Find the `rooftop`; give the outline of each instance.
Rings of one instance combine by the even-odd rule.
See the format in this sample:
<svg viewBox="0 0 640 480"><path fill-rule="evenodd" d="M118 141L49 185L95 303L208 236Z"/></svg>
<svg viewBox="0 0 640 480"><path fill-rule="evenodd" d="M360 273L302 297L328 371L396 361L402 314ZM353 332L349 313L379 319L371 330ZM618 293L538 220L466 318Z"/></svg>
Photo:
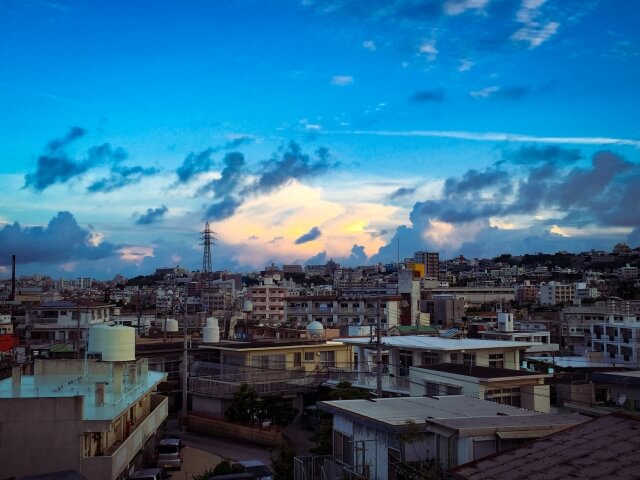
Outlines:
<svg viewBox="0 0 640 480"><path fill-rule="evenodd" d="M431 350L450 351L471 350L517 348L524 349L533 345L541 344L537 342L521 342L501 340L467 339L452 339L429 336L413 335L407 335L405 336L388 336L381 339L382 344L388 347L403 348L421 350ZM335 339L347 344L360 345L364 344L367 345L371 342L369 337L348 337Z"/></svg>
<svg viewBox="0 0 640 480"><path fill-rule="evenodd" d="M537 440L515 449L493 455L455 468L450 471L454 478L470 480L510 480L516 478L525 478L529 480L561 480L569 478L613 478L621 480L638 478L638 464L640 464L640 418L614 414L598 418Z"/></svg>
<svg viewBox="0 0 640 480"><path fill-rule="evenodd" d="M431 419L448 419L482 417L489 417L494 420L499 416L516 416L543 415L533 411L461 395L447 395L449 396L384 398L373 400L345 400L318 402L318 408L330 413L362 418L391 429L404 426L409 422L422 424Z"/></svg>
<svg viewBox="0 0 640 480"><path fill-rule="evenodd" d="M524 377L537 376L543 375L547 376L549 375L517 370L480 366L470 366L462 364L444 363L436 364L413 367L428 370L450 373L458 375L474 377L483 379L494 378Z"/></svg>
<svg viewBox="0 0 640 480"><path fill-rule="evenodd" d="M429 419L429 422L445 427L459 431L462 436L465 431L476 432L481 429L488 429L499 430L503 432L513 432L521 430L538 430L542 433L536 436L543 436L546 430L571 426L589 421L590 417L572 413L570 414L546 414L540 415L485 417L442 419Z"/></svg>
<svg viewBox="0 0 640 480"><path fill-rule="evenodd" d="M614 360L613 362L592 360L584 356L545 357L537 356L527 356L525 360L543 362L558 368L581 368L585 369L600 368L605 368L624 367L624 362L619 361L616 366Z"/></svg>
<svg viewBox="0 0 640 480"><path fill-rule="evenodd" d="M340 346L344 344L341 342L330 341L322 339L318 340L308 339L289 339L281 340L273 338L271 339L253 340L245 341L222 341L216 344L202 344L200 348L240 350L257 349L280 348L297 347L328 346Z"/></svg>
<svg viewBox="0 0 640 480"><path fill-rule="evenodd" d="M69 369L64 373L54 374L50 373L22 376L20 388L18 391L12 389L12 377L0 381L0 405L3 399L68 397L83 396L83 420L111 420L115 418L147 392L156 388L158 384L166 380L166 373L150 371L146 375L140 375L135 383L130 384L125 381L121 392L115 392L113 388L113 373L108 369L109 363L105 362L94 362L103 368L85 373L81 370L73 372ZM106 383L104 394L104 404L96 407L96 385L99 381ZM44 360L49 364L67 362L83 362L64 360Z"/></svg>

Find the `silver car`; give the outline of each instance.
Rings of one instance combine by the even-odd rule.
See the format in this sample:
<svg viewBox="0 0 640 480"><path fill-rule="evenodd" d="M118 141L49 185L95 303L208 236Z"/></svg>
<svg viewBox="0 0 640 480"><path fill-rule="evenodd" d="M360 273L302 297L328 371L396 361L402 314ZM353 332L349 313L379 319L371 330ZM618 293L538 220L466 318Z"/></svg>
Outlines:
<svg viewBox="0 0 640 480"><path fill-rule="evenodd" d="M170 469L168 468L180 469L183 460L182 455L182 451L183 445L180 439L173 439L164 439L159 442L157 450L158 454L157 459L157 466L162 468Z"/></svg>

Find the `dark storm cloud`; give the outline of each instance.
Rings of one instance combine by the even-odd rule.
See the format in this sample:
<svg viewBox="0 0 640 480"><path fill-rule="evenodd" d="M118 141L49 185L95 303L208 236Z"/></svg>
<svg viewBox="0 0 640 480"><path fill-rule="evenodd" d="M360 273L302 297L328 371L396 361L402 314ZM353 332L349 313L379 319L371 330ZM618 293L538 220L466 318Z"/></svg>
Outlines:
<svg viewBox="0 0 640 480"><path fill-rule="evenodd" d="M160 207L156 208L148 208L146 212L138 217L135 223L138 225L147 225L158 222L168 211L168 209L164 204Z"/></svg>
<svg viewBox="0 0 640 480"><path fill-rule="evenodd" d="M93 193L101 192L105 193L136 183L140 182L143 178L157 174L160 171L154 167L146 167L136 166L132 167L118 166L112 167L110 176L99 180L90 185L87 189L88 192Z"/></svg>
<svg viewBox="0 0 640 480"><path fill-rule="evenodd" d="M390 200L396 200L410 196L414 194L416 190L415 188L400 187L400 188L389 194L387 198Z"/></svg>
<svg viewBox="0 0 640 480"><path fill-rule="evenodd" d="M576 162L583 157L579 149L569 149L562 147L553 145L541 146L530 145L532 146L524 146L516 150L503 152L503 161L515 164L527 164L544 163L563 164Z"/></svg>
<svg viewBox="0 0 640 480"><path fill-rule="evenodd" d="M439 103L443 101L445 97L445 91L441 88L430 90L423 90L417 91L409 98L409 102L422 104L427 103Z"/></svg>
<svg viewBox="0 0 640 480"><path fill-rule="evenodd" d="M245 158L240 152L232 152L225 155L223 162L225 166L222 171L220 178L211 181L200 189L200 194L204 194L210 192L216 197L224 197L229 195L239 187L246 173L245 168Z"/></svg>
<svg viewBox="0 0 640 480"><path fill-rule="evenodd" d="M207 148L201 152L197 153L192 152L187 156L180 167L176 171L178 178L178 183L186 183L194 177L200 174L210 171L213 166L213 162L212 155L221 151L236 149L241 146L253 142L253 138L248 136L243 136L235 139L231 140L220 146Z"/></svg>
<svg viewBox="0 0 640 480"><path fill-rule="evenodd" d="M205 215L205 219L213 221L220 221L225 219L231 217L242 204L242 200L237 199L231 196L228 196L217 202L209 205L206 208Z"/></svg>
<svg viewBox="0 0 640 480"><path fill-rule="evenodd" d="M268 193L286 185L294 180L303 180L324 174L338 165L330 163L328 149L320 148L315 153L315 160L306 154L302 153L301 148L297 143L290 141L288 145L272 156L271 160L263 161L257 174L258 178L255 182L244 189L244 193Z"/></svg>
<svg viewBox="0 0 640 480"><path fill-rule="evenodd" d="M530 251L562 245L568 250L574 250L579 243L575 238L565 239L544 231L551 224L581 226L589 224L604 227L629 227L637 229L640 224L640 209L636 208L640 201L640 165L607 151L595 153L588 165L573 166L580 157L579 151L554 148L535 149L528 147L515 154L511 152L505 155L509 160L480 171L471 169L461 176L447 179L441 199L415 203L410 216L410 226L400 226L390 242L372 257L371 261L387 261L396 257L398 239L405 255L424 248L439 248L438 245L430 245L424 234L433 219L459 225L475 221L482 225L481 232L473 242L473 251L496 252L499 245L504 245L504 251L517 248L512 242L519 242L518 249L525 242ZM557 218L537 223L540 230L531 228L526 231L506 231L489 226L489 218L510 215L534 215L541 209L559 212ZM471 244L467 244L459 250L467 254ZM484 247L478 242L490 240Z"/></svg>
<svg viewBox="0 0 640 480"><path fill-rule="evenodd" d="M317 226L314 226L312 229L295 240L295 244L304 244L313 241L317 239L321 236L321 232Z"/></svg>
<svg viewBox="0 0 640 480"><path fill-rule="evenodd" d="M85 158L76 161L68 155L67 149L71 144L85 135L86 131L79 127L72 127L65 137L53 140L48 143L43 154L38 158L36 171L26 175L24 188L31 188L39 193L56 183L63 184L82 175L94 168L109 165L111 172L109 177L96 181L88 187L87 191L91 193L100 192L106 192L138 182L144 177L159 172L154 168L146 168L138 166L130 167L121 164L128 157L125 150L119 147L113 147L108 143L91 147L87 152Z"/></svg>
<svg viewBox="0 0 640 480"><path fill-rule="evenodd" d="M95 260L115 255L119 247L107 242L103 242L96 246L91 243L91 232L80 227L72 214L68 212L60 212L44 227L24 227L17 223L6 225L0 229L0 251L7 253L0 261L9 262L10 254L15 254L19 263L40 263L47 264L83 260Z"/></svg>

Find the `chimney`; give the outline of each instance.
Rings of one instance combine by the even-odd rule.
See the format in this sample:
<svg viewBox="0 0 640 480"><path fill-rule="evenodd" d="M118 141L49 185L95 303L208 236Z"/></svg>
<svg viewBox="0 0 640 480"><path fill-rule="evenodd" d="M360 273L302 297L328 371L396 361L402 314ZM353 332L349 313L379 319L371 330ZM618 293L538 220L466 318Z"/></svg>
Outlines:
<svg viewBox="0 0 640 480"><path fill-rule="evenodd" d="M13 366L12 369L12 389L13 393L20 392L21 388L22 372L22 367L20 366Z"/></svg>
<svg viewBox="0 0 640 480"><path fill-rule="evenodd" d="M11 293L10 300L13 301L15 300L16 280L16 258L15 254L13 255L12 256L12 274Z"/></svg>
<svg viewBox="0 0 640 480"><path fill-rule="evenodd" d="M103 382L96 382L95 385L95 405L96 407L100 407L104 406L105 389L105 385L107 385Z"/></svg>

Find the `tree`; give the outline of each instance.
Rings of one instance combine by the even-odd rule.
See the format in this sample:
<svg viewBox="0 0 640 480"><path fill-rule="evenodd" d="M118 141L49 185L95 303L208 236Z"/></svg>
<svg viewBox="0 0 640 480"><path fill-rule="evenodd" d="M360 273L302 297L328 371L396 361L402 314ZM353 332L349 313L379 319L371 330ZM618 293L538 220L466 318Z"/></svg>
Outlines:
<svg viewBox="0 0 640 480"><path fill-rule="evenodd" d="M247 384L242 384L239 390L234 393L231 403L225 412L227 420L248 424L254 423L258 418L258 396L255 390Z"/></svg>
<svg viewBox="0 0 640 480"><path fill-rule="evenodd" d="M272 468L274 475L274 480L293 480L294 476L294 466L295 448L291 440L284 436L284 440L275 452L272 452ZM274 458L273 453L277 453Z"/></svg>
<svg viewBox="0 0 640 480"><path fill-rule="evenodd" d="M298 412L298 410L292 406L291 401L278 396L270 395L266 395L260 399L258 410L258 415L261 421L269 420L272 424L284 427L292 423Z"/></svg>
<svg viewBox="0 0 640 480"><path fill-rule="evenodd" d="M340 400L363 399L370 399L373 395L371 391L357 387L353 387L351 383L347 381L342 381L337 384L335 389L331 391L328 395L328 400Z"/></svg>

